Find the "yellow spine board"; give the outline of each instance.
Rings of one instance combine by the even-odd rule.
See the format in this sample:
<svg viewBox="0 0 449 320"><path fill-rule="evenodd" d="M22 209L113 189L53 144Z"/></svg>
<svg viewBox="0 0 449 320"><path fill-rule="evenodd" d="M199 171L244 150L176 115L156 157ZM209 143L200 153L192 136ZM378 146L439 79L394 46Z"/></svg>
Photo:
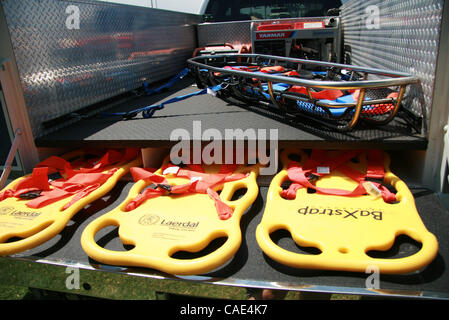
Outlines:
<svg viewBox="0 0 449 320"><path fill-rule="evenodd" d="M6 256L21 252L35 247L49 240L61 232L73 216L87 205L107 194L116 184L119 179L127 173L131 167L137 166L141 165L141 156L129 162L122 162L112 166L107 166L103 172L106 172L113 168L118 168L108 180L98 188L86 196L76 202L67 209L63 210L64 205L70 202L75 195L62 199L38 209L33 209L26 206L27 200L19 199L12 197L4 200L0 202L0 256ZM62 158L69 159L76 157L80 157L85 154L83 150L76 150L63 155ZM16 179L6 186L3 190L12 189L23 179L27 178L29 175ZM15 237L22 238L19 240L11 242L6 242L10 239Z"/></svg>
<svg viewBox="0 0 449 320"><path fill-rule="evenodd" d="M296 150L283 150L280 157L284 167L273 179L270 185L263 217L256 231L256 239L263 252L277 262L296 268L365 272L369 267L377 267L379 272L395 274L411 272L422 268L430 263L435 257L438 251L438 244L435 236L426 229L417 211L413 196L405 183L389 170L390 157L384 152L385 184L391 184L397 191L397 203L389 204L383 201L382 197L367 195L352 197L308 193L306 188L298 189L295 200L287 200L281 197L282 184L289 180L287 174L288 157L293 154L301 157L301 165L305 164L307 156L304 152ZM371 250L385 251L391 248L398 235L406 235L423 244L417 253L407 257L391 259L370 257L367 253ZM272 241L270 234L281 229L289 231L295 243L303 247L314 247L320 250L320 254L304 254L285 250ZM359 184L336 170L322 177L316 183L316 187L352 190ZM346 164L361 172L366 172L367 158L363 152L358 158L358 163L349 162Z"/></svg>
<svg viewBox="0 0 449 320"><path fill-rule="evenodd" d="M247 177L218 186L215 191L221 190L220 199L234 210L232 217L226 220L220 220L213 200L206 194L166 195L147 200L134 210L125 212L126 205L151 183L140 180L136 182L130 190L128 195L121 205L90 223L83 232L81 239L82 247L88 256L102 263L113 265L146 267L159 270L167 273L182 275L202 274L220 267L233 257L241 245L240 218L256 199L258 192L258 187L256 180L259 170L259 165L247 166L242 165L233 173L250 173ZM128 251L116 251L103 248L96 243L95 236L100 230L111 225L118 227L118 234L123 244L135 246ZM178 251L198 252L205 248L211 241L221 237L227 237L226 242L214 251L204 256L190 259L180 259L172 257ZM179 185L187 183L188 179L180 178L169 174L164 176L170 184ZM221 165L202 165L206 173L217 173ZM247 192L239 199L231 201L234 192L245 187ZM155 174L162 175L162 170L158 169ZM163 163L168 164L168 157Z"/></svg>

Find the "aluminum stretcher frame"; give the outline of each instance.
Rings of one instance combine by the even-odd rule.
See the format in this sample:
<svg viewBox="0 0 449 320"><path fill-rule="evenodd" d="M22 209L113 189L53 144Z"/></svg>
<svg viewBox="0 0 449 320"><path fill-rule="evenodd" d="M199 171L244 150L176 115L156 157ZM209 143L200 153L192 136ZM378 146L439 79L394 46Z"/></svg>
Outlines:
<svg viewBox="0 0 449 320"><path fill-rule="evenodd" d="M301 116L313 118L313 120L340 131L349 131L353 129L361 117L362 109L365 106L394 103L394 107L386 118L380 120L364 118L368 122L378 125L383 125L391 121L399 111L407 86L419 82L418 77L407 73L343 64L276 56L256 54L218 54L214 55L206 55L190 58L188 64L197 81L198 85L207 86L220 84L216 76L217 73L233 76L233 80L245 78L257 78L258 86L257 90L265 92L262 86L262 81L266 81L271 104L279 111L283 113L289 113L285 106L277 99L282 95L273 88L273 84L282 83L306 87L308 97L300 97L282 94L283 98L295 99L322 107L326 112L326 108L348 108L343 114L348 114L347 110L354 110L352 117L347 124L336 125L318 118L308 116L303 112ZM342 70L350 71L350 80L356 73L363 75L362 80L350 81L320 81L276 75L226 69L222 67L233 63L237 65L257 65L270 66L282 64L296 65L298 71L304 66L315 66L321 68L335 68ZM356 102L332 104L321 102L311 96L311 88L322 89L347 90L361 90ZM365 92L370 89L389 88L387 87L399 87L397 98L365 100ZM226 88L230 87L229 93L236 99L249 101L234 87L238 81L221 81L221 84L225 84ZM208 70L206 80L201 74L200 70ZM368 79L369 75L387 78L379 79Z"/></svg>

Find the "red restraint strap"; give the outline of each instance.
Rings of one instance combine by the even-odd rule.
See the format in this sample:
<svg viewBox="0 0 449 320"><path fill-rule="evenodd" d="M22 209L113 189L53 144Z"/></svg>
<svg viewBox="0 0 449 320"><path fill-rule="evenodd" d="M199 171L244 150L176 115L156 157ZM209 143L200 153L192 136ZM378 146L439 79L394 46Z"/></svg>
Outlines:
<svg viewBox="0 0 449 320"><path fill-rule="evenodd" d="M99 172L105 167L109 165L123 161L129 161L137 156L139 152L137 148L127 148L124 154L116 150L109 150L100 157L102 158L86 161L82 161L79 165L79 169L73 169L71 164L63 158L55 156L52 156L41 162L36 165L36 168L43 167L49 167L49 174L56 172L61 172L59 173L64 174L69 178L76 174L83 173Z"/></svg>
<svg viewBox="0 0 449 320"><path fill-rule="evenodd" d="M86 196L98 188L108 180L117 169L112 169L105 173L101 172L105 166L122 161L128 161L136 157L138 153L138 149L132 148L127 148L124 154L115 150L108 150L100 159L87 161L83 161L75 160L79 165L90 166L77 169L73 169L70 163L62 158L54 156L50 157L36 165L31 176L23 180L12 190L5 190L0 195L0 201L10 197L17 197L33 191L39 191L40 195L33 199L28 201L26 205L31 208L40 208L69 196L76 195L62 208L65 210L80 199ZM67 179L62 178L49 182L48 175L56 172L67 175Z"/></svg>
<svg viewBox="0 0 449 320"><path fill-rule="evenodd" d="M173 186L168 186L168 181L162 176L154 174L155 169L131 168L132 175L135 181L143 179L156 184L156 189L146 189L126 205L125 210L128 211L134 210L146 200L169 194L184 194L195 193L208 194L211 199L214 200L216 209L218 213L219 218L223 220L229 219L233 213L233 209L231 208L221 200L218 194L213 188L223 183L239 180L248 176L245 174L236 174L232 175L238 165L222 165L218 174L206 174L200 165L190 165L187 167L191 170L181 168L173 175L183 178L189 179L192 181L185 184ZM177 167L170 165L161 169L163 171L169 167Z"/></svg>
<svg viewBox="0 0 449 320"><path fill-rule="evenodd" d="M110 178L117 169L113 169L105 173L81 173L73 175L72 177L66 180L57 180L50 183L54 188L47 191L42 191L40 196L27 202L27 206L31 208L40 208L44 206L55 202L69 196L76 195L68 203L64 205L63 210L67 209L76 202L89 194L98 188Z"/></svg>
<svg viewBox="0 0 449 320"><path fill-rule="evenodd" d="M239 66L235 67L231 66L224 66L223 69L230 70L242 71L251 72L258 71L260 68L257 66Z"/></svg>
<svg viewBox="0 0 449 320"><path fill-rule="evenodd" d="M268 66L260 69L261 72L266 73L278 73L283 72L286 70L281 66Z"/></svg>
<svg viewBox="0 0 449 320"><path fill-rule="evenodd" d="M342 91L341 90L333 89L324 89L326 90L317 91L319 92L311 91L312 98L320 100L323 99L330 100L334 100L344 95ZM293 86L288 89L288 92L293 92L308 95L307 89L305 87L301 86Z"/></svg>
<svg viewBox="0 0 449 320"><path fill-rule="evenodd" d="M395 106L393 103L389 103L385 104L378 104L366 106L363 108L362 113L369 114L384 114L392 110ZM399 94L398 92L392 92L385 98L390 99L397 99ZM352 96L354 100L354 101L358 101L358 98L360 94L360 90L354 90L354 92L352 92Z"/></svg>
<svg viewBox="0 0 449 320"><path fill-rule="evenodd" d="M300 76L299 73L293 70L289 71L282 73L283 76L298 77Z"/></svg>
<svg viewBox="0 0 449 320"><path fill-rule="evenodd" d="M20 181L17 185L14 190L8 189L0 193L0 201L1 201L7 198L14 197L19 197L24 194L34 191L40 191L44 190L45 191L50 190L48 179L48 168L34 168L31 176L28 177Z"/></svg>
<svg viewBox="0 0 449 320"><path fill-rule="evenodd" d="M289 163L288 170L288 177L292 182L289 188L282 191L281 196L287 199L295 199L297 190L304 187L313 189L321 194L345 196L351 197L363 195L367 193L363 185L367 178L383 179L385 174L383 164L383 156L380 151L374 150L368 152L368 165L366 175L346 165L346 162L358 155L359 151L351 151L345 152L333 158L328 158L324 150L313 150L311 156L302 168L299 163L293 161ZM328 188L321 188L314 185L310 182L312 176L319 177L323 175L316 171L318 166L328 167L330 171L337 169L342 173L359 183L354 190L347 190ZM380 183L372 181L373 185L378 188L385 202L390 203L396 201L396 196Z"/></svg>

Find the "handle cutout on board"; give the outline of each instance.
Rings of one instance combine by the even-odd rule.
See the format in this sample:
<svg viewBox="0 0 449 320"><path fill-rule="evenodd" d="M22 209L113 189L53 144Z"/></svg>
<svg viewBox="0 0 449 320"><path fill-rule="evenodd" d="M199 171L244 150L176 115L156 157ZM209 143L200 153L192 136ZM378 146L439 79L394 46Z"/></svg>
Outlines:
<svg viewBox="0 0 449 320"><path fill-rule="evenodd" d="M313 255L318 255L322 253L322 252L319 248L311 246L302 246L296 243L293 239L291 234L288 230L284 229L279 229L270 233L270 237L271 241L281 248L293 252L302 254Z"/></svg>
<svg viewBox="0 0 449 320"><path fill-rule="evenodd" d="M385 250L376 249L372 249L366 252L367 255L372 258L387 259L395 259L407 257L412 256L420 251L422 247L422 243L416 240L405 234L400 234L395 237L393 245L389 249Z"/></svg>
<svg viewBox="0 0 449 320"><path fill-rule="evenodd" d="M204 248L199 251L193 252L184 250L180 250L173 253L172 253L170 257L174 259L185 260L190 260L199 258L204 257L220 248L225 244L228 239L228 237L226 236L222 236L214 239Z"/></svg>
<svg viewBox="0 0 449 320"><path fill-rule="evenodd" d="M46 221L22 237L20 234L14 234L5 239L0 240L0 244L3 243L14 243L19 242L35 235L43 231L52 225L55 221Z"/></svg>
<svg viewBox="0 0 449 320"><path fill-rule="evenodd" d="M119 226L114 224L110 224L102 227L95 235L95 241L97 245L104 249L111 250L109 247L114 247L113 251L118 251L116 252L125 251L130 251L136 247L132 244L127 244L122 241L119 236L118 229L119 231ZM116 245L119 240L121 246Z"/></svg>

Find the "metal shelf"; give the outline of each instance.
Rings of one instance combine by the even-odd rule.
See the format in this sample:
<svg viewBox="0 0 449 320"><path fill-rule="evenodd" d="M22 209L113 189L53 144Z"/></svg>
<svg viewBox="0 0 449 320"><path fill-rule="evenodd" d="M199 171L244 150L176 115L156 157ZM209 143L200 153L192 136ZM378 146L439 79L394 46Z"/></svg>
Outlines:
<svg viewBox="0 0 449 320"><path fill-rule="evenodd" d="M19 254L0 259L0 282L43 289L103 297L126 299L135 299L148 298L149 290L203 297L228 299L243 299L247 287L278 289L294 291L320 292L387 297L404 297L442 299L449 299L449 271L446 267L449 262L449 243L446 236L449 231L449 213L436 194L418 185L410 185L419 212L426 226L438 239L440 248L436 259L421 271L400 275L380 275L380 289L367 289L365 282L369 274L348 272L296 269L280 265L263 254L255 239L255 230L262 216L268 188L264 186L260 187L259 196L242 218L241 225L243 236L242 245L234 257L223 266L207 274L195 276L183 276L169 275L152 269L120 267L105 265L92 260L83 251L80 244L81 233L89 223L123 202L133 182L121 181L108 196L103 198L76 214L71 223L58 236L35 248ZM118 237L116 229L109 227L99 232L97 241L107 248L115 250L125 250ZM72 268L78 269L80 273L80 289L70 290L66 287L66 281ZM407 242L394 244L392 251L401 257L413 249ZM189 284L188 292L178 283Z"/></svg>
<svg viewBox="0 0 449 320"><path fill-rule="evenodd" d="M396 150L403 149L426 150L427 140L423 134L416 132L414 128L400 119L395 120L381 127L362 125L350 132L337 132L306 119L295 119L285 120L276 113L246 104L240 104L235 101L225 100L207 94L197 96L168 105L163 109L158 111L150 118L144 118L139 115L131 120L124 120L120 117L103 117L99 116L81 117L79 121L41 137L36 138L37 147L94 147L100 144L104 147L171 147L178 142L169 139L175 129L186 129L192 139L194 134L194 122L201 127L200 136L206 129L214 129L222 141L236 140L234 135L226 136L226 130L233 132L238 129L245 131L250 128L256 132L260 129L265 130L268 140L270 140L269 129L277 130L277 143L279 147L294 146L305 148L336 148L340 149L357 148L374 148ZM150 96L120 97L121 100L110 102L111 107L107 112L125 112L155 104L199 90L190 77L186 77L168 91ZM202 139L203 143L208 143L209 139Z"/></svg>

